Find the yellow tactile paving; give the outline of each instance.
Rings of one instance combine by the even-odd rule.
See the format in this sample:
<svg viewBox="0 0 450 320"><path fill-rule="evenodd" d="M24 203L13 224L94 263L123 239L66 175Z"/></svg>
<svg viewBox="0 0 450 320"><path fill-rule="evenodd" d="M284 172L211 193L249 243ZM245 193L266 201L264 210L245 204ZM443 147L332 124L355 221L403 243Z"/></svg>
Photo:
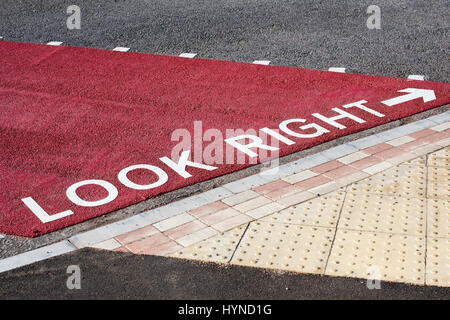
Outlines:
<svg viewBox="0 0 450 320"><path fill-rule="evenodd" d="M295 224L329 227L335 227L337 222L344 199L345 193L341 191L336 191L320 197L312 199L308 201L282 210L274 214L268 216L261 219L261 221Z"/></svg>
<svg viewBox="0 0 450 320"><path fill-rule="evenodd" d="M414 236L344 230L338 229L325 272L326 275L365 278L369 276L371 268L378 268L380 273L381 281L394 281L411 283L424 285L425 279L425 237L420 237Z"/></svg>
<svg viewBox="0 0 450 320"><path fill-rule="evenodd" d="M405 162L346 187L318 197L304 199L302 203L285 203L290 206L260 218L255 221L192 246L178 251L171 256L186 258L298 272L350 277L367 278L376 270L380 275L380 280L443 286L450 286L450 211L449 164L450 147Z"/></svg>
<svg viewBox="0 0 450 320"><path fill-rule="evenodd" d="M427 157L425 156L421 156L402 163L402 165L412 165L421 166L423 167L427 165Z"/></svg>
<svg viewBox="0 0 450 320"><path fill-rule="evenodd" d="M428 167L428 173L427 196L429 198L433 198L450 199L450 167Z"/></svg>
<svg viewBox="0 0 450 320"><path fill-rule="evenodd" d="M448 147L435 152L428 155L427 164L429 166L449 167L450 165L450 147Z"/></svg>
<svg viewBox="0 0 450 320"><path fill-rule="evenodd" d="M245 265L255 267L272 268L292 271L312 273L323 273L331 245L335 229L329 228L304 226L279 223L272 223L259 221L251 223L240 244L231 262L232 264Z"/></svg>
<svg viewBox="0 0 450 320"><path fill-rule="evenodd" d="M227 263L232 256L242 236L246 229L248 224L236 228L220 234L196 244L190 246L179 250L169 256L180 258L198 260L213 262Z"/></svg>
<svg viewBox="0 0 450 320"><path fill-rule="evenodd" d="M450 239L438 238L427 238L426 271L426 285L432 285L450 287Z"/></svg>
<svg viewBox="0 0 450 320"><path fill-rule="evenodd" d="M344 203L338 228L366 231L394 233L399 234L407 234L421 236L425 236L426 226L426 199L420 198L411 198L371 194L348 192Z"/></svg>
<svg viewBox="0 0 450 320"><path fill-rule="evenodd" d="M169 255L174 257L275 269L304 273L311 273L368 279L376 271L380 276L380 280L450 287L450 147L435 151L431 148L429 153L411 159L411 154L400 154L392 164L385 161L373 166L370 170L342 177L318 188L329 193L319 196L315 193L300 191L277 199L259 195L253 191L246 191L224 200L241 212L239 216L248 217L241 226L207 239L203 236L190 241L178 242L187 246ZM295 175L289 182L303 181L316 174L308 170ZM363 156L357 152L342 159L347 162ZM215 213L201 219L216 219ZM251 218L257 221L245 223ZM394 143L408 141L404 139ZM185 236L192 238L195 234ZM341 186L337 190L334 185Z"/></svg>
<svg viewBox="0 0 450 320"><path fill-rule="evenodd" d="M370 177L351 185L346 190L361 193L369 193L391 195L411 197L425 197L426 183L427 178L426 175L426 167L410 165L399 165L376 174Z"/></svg>
<svg viewBox="0 0 450 320"><path fill-rule="evenodd" d="M427 236L432 237L445 237L450 238L450 201L446 200L438 199L428 199L427 208Z"/></svg>

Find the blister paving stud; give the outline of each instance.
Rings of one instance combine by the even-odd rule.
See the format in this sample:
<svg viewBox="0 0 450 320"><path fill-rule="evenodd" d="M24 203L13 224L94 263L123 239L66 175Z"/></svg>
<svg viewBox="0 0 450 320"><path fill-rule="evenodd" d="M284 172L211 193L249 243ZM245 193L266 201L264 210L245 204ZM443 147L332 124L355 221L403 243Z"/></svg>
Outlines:
<svg viewBox="0 0 450 320"><path fill-rule="evenodd" d="M401 165L412 165L425 167L427 164L427 157L424 155L410 160L405 162L401 163Z"/></svg>
<svg viewBox="0 0 450 320"><path fill-rule="evenodd" d="M172 257L205 261L225 263L229 262L242 236L246 229L248 224L246 224L215 236L185 248L181 249L170 255Z"/></svg>
<svg viewBox="0 0 450 320"><path fill-rule="evenodd" d="M425 237L421 237L405 235L344 230L338 229L328 263L326 269L325 275L363 278L366 279L372 274L374 269L378 271L380 280L411 283L423 285L425 281Z"/></svg>
<svg viewBox="0 0 450 320"><path fill-rule="evenodd" d="M450 200L450 167L428 167L428 173L427 196L429 198L435 198L446 199Z"/></svg>
<svg viewBox="0 0 450 320"><path fill-rule="evenodd" d="M304 226L280 223L272 223L260 221L251 223L232 259L231 263L241 265L285 270L298 272L322 274L328 257L335 229L331 228Z"/></svg>
<svg viewBox="0 0 450 320"><path fill-rule="evenodd" d="M338 219L345 195L345 193L341 191L336 191L323 196L318 197L294 206L289 207L278 212L263 218L261 221L295 224L328 227L335 227Z"/></svg>
<svg viewBox="0 0 450 320"><path fill-rule="evenodd" d="M347 194L341 215L338 228L364 231L381 232L425 236L426 226L426 199L400 197L381 195L349 192Z"/></svg>
<svg viewBox="0 0 450 320"><path fill-rule="evenodd" d="M347 189L347 191L390 195L412 197L425 197L426 183L426 167L410 165L400 165L376 174L369 178L367 178L351 185Z"/></svg>
<svg viewBox="0 0 450 320"><path fill-rule="evenodd" d="M433 285L450 287L450 238L427 238L427 246L426 265L427 263L426 272L426 285Z"/></svg>
<svg viewBox="0 0 450 320"><path fill-rule="evenodd" d="M450 167L450 147L449 147L442 149L433 153L429 154L427 160L427 165L429 166L442 167Z"/></svg>
<svg viewBox="0 0 450 320"><path fill-rule="evenodd" d="M445 237L450 238L450 201L446 200L438 199L428 199L427 208L427 236L432 237Z"/></svg>

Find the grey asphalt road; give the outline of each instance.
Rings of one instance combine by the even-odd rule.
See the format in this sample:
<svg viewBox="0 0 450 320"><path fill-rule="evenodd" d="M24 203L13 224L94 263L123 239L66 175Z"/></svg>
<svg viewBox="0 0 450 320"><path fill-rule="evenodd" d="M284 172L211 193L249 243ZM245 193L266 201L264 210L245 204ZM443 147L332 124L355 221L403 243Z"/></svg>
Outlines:
<svg viewBox="0 0 450 320"><path fill-rule="evenodd" d="M139 255L90 249L84 249L78 251L0 274L0 299L193 299L236 300L234 299L265 300L292 299L292 300L311 299L450 299L450 288L426 287L386 282L382 282L380 289L367 289L367 279L341 278L280 272L262 269L237 266L230 266L164 257ZM79 265L81 276L81 289L68 289L66 283L71 274L67 274L67 268L72 265Z"/></svg>
<svg viewBox="0 0 450 320"><path fill-rule="evenodd" d="M175 55L185 52L196 52L199 57L247 62L262 59L272 60L272 64L326 70L330 67L346 67L349 72L400 77L416 74L426 75L428 80L448 82L449 67L448 42L449 20L449 0L443 0L290 0L191 0L97 0L46 0L42 1L24 0L1 0L0 5L0 35L6 40L45 43L49 41L62 41L68 45L109 49L119 46L131 47L131 51ZM79 5L81 12L81 30L68 30L66 25L68 5ZM381 12L381 29L367 29L366 22L370 15L366 11L369 5L379 5Z"/></svg>

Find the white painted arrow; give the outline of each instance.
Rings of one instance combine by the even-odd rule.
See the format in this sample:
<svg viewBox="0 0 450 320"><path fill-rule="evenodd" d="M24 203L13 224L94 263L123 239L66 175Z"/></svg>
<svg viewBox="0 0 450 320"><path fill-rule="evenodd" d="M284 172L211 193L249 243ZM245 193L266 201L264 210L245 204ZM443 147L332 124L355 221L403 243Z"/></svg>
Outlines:
<svg viewBox="0 0 450 320"><path fill-rule="evenodd" d="M393 98L380 102L388 106L391 106L403 103L412 100L420 98L424 98L423 99L424 102L428 102L436 99L435 95L434 90L428 89L407 88L405 89L397 91L399 92L403 92L408 93L408 94Z"/></svg>

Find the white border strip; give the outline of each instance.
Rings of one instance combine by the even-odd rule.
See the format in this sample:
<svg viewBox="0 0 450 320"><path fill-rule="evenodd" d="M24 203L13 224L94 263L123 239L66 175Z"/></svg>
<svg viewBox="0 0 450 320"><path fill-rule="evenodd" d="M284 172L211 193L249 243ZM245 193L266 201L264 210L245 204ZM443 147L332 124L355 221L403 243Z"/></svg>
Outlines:
<svg viewBox="0 0 450 320"><path fill-rule="evenodd" d="M40 261L44 260L67 253L76 250L76 249L69 241L66 240L59 242L30 251L10 257L0 260L0 273L21 267L27 265Z"/></svg>
<svg viewBox="0 0 450 320"><path fill-rule="evenodd" d="M178 56L180 57L185 58L193 58L198 54L194 53L182 53Z"/></svg>
<svg viewBox="0 0 450 320"><path fill-rule="evenodd" d="M256 60L252 62L254 63L252 64L267 65L268 65L272 62L268 60Z"/></svg>
<svg viewBox="0 0 450 320"><path fill-rule="evenodd" d="M63 44L63 42L57 41L51 41L47 43L47 45L54 46L61 46L59 45Z"/></svg>
<svg viewBox="0 0 450 320"><path fill-rule="evenodd" d="M340 67L330 67L328 70L328 71L333 72L344 73L346 72L346 68Z"/></svg>
<svg viewBox="0 0 450 320"><path fill-rule="evenodd" d="M425 76L423 75L409 75L407 78L407 79L412 80L417 80L421 81L425 80Z"/></svg>
<svg viewBox="0 0 450 320"><path fill-rule="evenodd" d="M127 52L131 49L127 47L117 47L112 50L114 51L123 52Z"/></svg>

